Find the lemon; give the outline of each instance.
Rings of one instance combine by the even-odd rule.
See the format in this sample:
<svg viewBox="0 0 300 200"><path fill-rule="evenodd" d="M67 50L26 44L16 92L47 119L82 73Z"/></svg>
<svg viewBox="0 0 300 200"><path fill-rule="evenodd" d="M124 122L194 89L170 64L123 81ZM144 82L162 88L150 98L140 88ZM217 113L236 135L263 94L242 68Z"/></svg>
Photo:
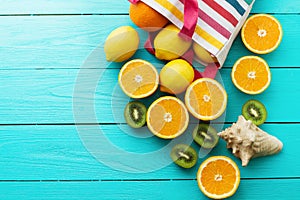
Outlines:
<svg viewBox="0 0 300 200"><path fill-rule="evenodd" d="M190 47L192 43L192 41L186 41L177 34L181 31L175 26L176 25L170 24L160 31L154 40L155 55L158 59L165 60L173 60L178 58L184 54Z"/></svg>
<svg viewBox="0 0 300 200"><path fill-rule="evenodd" d="M194 78L194 71L191 65L186 61L182 59L177 59L167 63L162 69L160 73L160 90L163 92L167 92L173 94L178 94L184 92L186 88L190 85Z"/></svg>
<svg viewBox="0 0 300 200"><path fill-rule="evenodd" d="M129 26L121 26L110 33L107 38L104 45L104 53L105 51L107 61L120 62L127 60L134 55L138 47L139 43L139 36L136 30L133 28Z"/></svg>
<svg viewBox="0 0 300 200"><path fill-rule="evenodd" d="M199 60L203 62L208 64L212 63L217 62L216 56L215 58L211 53L206 50L201 46L197 43L194 42L193 45L193 49L195 54Z"/></svg>

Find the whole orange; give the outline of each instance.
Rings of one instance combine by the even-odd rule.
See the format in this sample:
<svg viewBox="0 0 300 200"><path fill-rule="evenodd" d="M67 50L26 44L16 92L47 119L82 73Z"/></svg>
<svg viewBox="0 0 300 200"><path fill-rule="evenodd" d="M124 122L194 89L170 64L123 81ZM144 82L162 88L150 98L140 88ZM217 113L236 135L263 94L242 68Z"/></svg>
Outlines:
<svg viewBox="0 0 300 200"><path fill-rule="evenodd" d="M144 30L149 31L149 32L156 31L160 29L165 26L168 22L168 19L167 19L162 15L152 8L146 4L140 1L138 3L130 5L129 14L131 19L136 25Z"/></svg>

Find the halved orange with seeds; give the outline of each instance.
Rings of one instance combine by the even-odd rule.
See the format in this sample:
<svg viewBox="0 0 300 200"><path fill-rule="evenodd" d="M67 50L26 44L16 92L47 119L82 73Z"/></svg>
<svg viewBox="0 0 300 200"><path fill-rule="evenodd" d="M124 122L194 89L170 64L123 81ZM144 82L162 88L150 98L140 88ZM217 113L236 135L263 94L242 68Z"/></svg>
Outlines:
<svg viewBox="0 0 300 200"><path fill-rule="evenodd" d="M183 133L187 129L189 121L189 115L187 110L183 102L177 98L172 96L165 96L161 97L152 103L148 109L147 114L147 125L150 131L155 135L161 138L166 139L171 139L177 137Z"/></svg>
<svg viewBox="0 0 300 200"><path fill-rule="evenodd" d="M234 84L238 89L245 93L250 94L257 94L261 93L265 90L267 89L270 84L271 80L271 73L268 65L265 60L259 57L255 56L245 56L241 58L233 65L231 76Z"/></svg>
<svg viewBox="0 0 300 200"><path fill-rule="evenodd" d="M241 32L242 40L246 47L251 51L258 54L264 54L269 53L275 50L279 45L282 39L282 37L283 33L282 28L278 20L274 17L270 15L266 14L256 14L247 19L247 20L243 26L243 27Z"/></svg>
<svg viewBox="0 0 300 200"><path fill-rule="evenodd" d="M187 88L185 96L185 103L188 109L192 115L198 119L203 120L213 120L221 116L224 112L226 108L227 104L227 94L225 90L220 83L213 79L207 78L200 78L195 81Z"/></svg>
<svg viewBox="0 0 300 200"><path fill-rule="evenodd" d="M215 199L220 199L227 198L231 196L235 193L238 188L240 181L240 173L239 169L234 161L229 158L225 156L213 156L206 160L201 164L197 173L197 179L198 185L200 189L207 197Z"/></svg>
<svg viewBox="0 0 300 200"><path fill-rule="evenodd" d="M134 59L124 64L119 73L119 82L120 86L126 95L130 96L129 97L138 99L142 98L147 97L154 93L158 87L159 80L159 76L157 71L155 67L150 63L144 60L138 59Z"/></svg>

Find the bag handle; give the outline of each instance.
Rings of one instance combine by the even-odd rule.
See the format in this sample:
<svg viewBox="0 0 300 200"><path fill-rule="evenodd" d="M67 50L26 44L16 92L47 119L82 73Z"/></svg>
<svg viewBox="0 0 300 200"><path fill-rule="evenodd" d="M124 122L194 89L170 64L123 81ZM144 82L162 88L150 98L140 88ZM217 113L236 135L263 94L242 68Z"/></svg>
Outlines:
<svg viewBox="0 0 300 200"><path fill-rule="evenodd" d="M193 34L194 34L198 19L198 0L183 0L181 1L184 5L184 23L182 28L179 34L181 37L187 40L193 39L192 38Z"/></svg>

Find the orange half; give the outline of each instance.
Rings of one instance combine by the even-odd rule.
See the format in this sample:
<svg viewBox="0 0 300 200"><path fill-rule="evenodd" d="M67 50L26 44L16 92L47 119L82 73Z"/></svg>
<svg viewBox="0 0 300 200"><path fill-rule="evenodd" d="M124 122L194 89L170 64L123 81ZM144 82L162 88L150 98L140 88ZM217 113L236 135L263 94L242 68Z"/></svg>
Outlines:
<svg viewBox="0 0 300 200"><path fill-rule="evenodd" d="M282 39L282 37L283 33L282 28L278 20L274 17L270 15L266 14L256 14L247 19L247 20L244 25L241 32L242 40L246 47L251 51L258 54L264 54L269 53L275 50L279 45Z"/></svg>
<svg viewBox="0 0 300 200"><path fill-rule="evenodd" d="M135 59L128 62L124 64L119 73L119 83L121 88L124 92L127 95L132 98L140 99L141 98L147 97L154 93L158 87L159 80L159 76L157 71L155 67L150 63L144 60L139 59Z"/></svg>
<svg viewBox="0 0 300 200"><path fill-rule="evenodd" d="M188 109L193 116L201 120L213 120L221 116L224 112L226 108L227 104L227 94L224 88L216 80L208 78L202 78L195 81L187 88L185 96L185 103Z"/></svg>
<svg viewBox="0 0 300 200"><path fill-rule="evenodd" d="M200 166L197 175L197 179L198 185L200 189L207 197L215 199L222 199L227 198L231 196L235 193L238 188L240 181L240 173L239 169L234 161L227 157L223 156L213 156L204 161Z"/></svg>
<svg viewBox="0 0 300 200"><path fill-rule="evenodd" d="M185 106L182 101L175 97L169 96L165 96L158 99L151 104L147 112L147 125L150 131L155 135L161 138L167 139L171 139L177 137L183 133L187 129L189 121L189 115L187 110Z"/></svg>
<svg viewBox="0 0 300 200"><path fill-rule="evenodd" d="M238 89L245 93L250 94L257 94L261 93L265 90L267 89L270 84L271 80L271 73L268 65L265 60L259 57L255 56L246 56L241 58L233 65L231 76L234 84Z"/></svg>

